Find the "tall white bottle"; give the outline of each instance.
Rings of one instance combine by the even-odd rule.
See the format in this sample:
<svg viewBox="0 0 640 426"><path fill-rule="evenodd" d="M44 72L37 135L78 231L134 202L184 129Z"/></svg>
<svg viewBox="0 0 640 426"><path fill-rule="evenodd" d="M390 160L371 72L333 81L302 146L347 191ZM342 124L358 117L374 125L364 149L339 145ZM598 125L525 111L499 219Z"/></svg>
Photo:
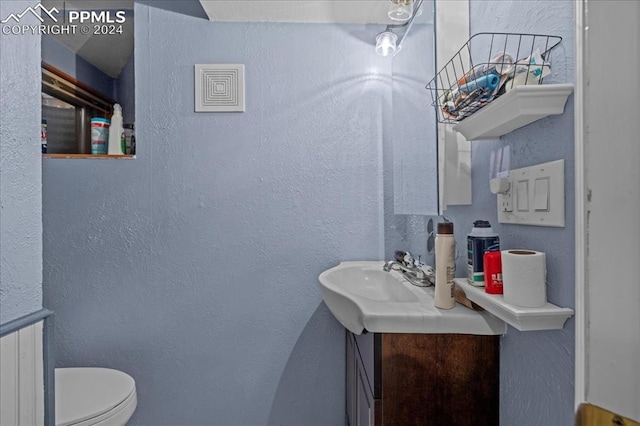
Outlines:
<svg viewBox="0 0 640 426"><path fill-rule="evenodd" d="M114 111L111 119L111 123L109 128L108 149L108 155L121 155L125 154L122 147L124 138L123 119L122 113L122 109L120 105L116 103L114 106Z"/></svg>
<svg viewBox="0 0 640 426"><path fill-rule="evenodd" d="M438 223L435 241L435 282L435 292L434 303L435 307L442 309L452 309L455 305L454 282L453 282L455 270L455 243L453 223L451 222Z"/></svg>

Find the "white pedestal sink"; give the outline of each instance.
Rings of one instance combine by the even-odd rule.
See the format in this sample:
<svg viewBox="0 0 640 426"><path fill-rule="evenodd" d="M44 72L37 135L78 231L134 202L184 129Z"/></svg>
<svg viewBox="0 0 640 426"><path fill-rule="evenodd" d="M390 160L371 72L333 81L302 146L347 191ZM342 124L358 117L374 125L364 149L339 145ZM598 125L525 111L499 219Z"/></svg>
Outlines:
<svg viewBox="0 0 640 426"><path fill-rule="evenodd" d="M384 333L443 333L489 335L504 334L506 327L505 323L486 311L478 312L458 304L452 310L442 310L434 307L434 287L418 287L411 284L397 271L387 272L383 271L384 261L351 261L342 263L321 273L319 277L321 291L324 301L337 320L346 328L357 335L364 331Z"/></svg>

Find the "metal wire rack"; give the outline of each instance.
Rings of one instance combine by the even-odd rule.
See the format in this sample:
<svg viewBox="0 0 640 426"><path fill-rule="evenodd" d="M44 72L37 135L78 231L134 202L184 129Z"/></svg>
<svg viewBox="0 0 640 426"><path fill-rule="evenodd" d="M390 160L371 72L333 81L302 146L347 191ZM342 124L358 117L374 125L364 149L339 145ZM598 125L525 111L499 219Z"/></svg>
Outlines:
<svg viewBox="0 0 640 426"><path fill-rule="evenodd" d="M543 79L552 72L548 53L562 41L562 37L549 35L516 33L477 33L470 38L425 87L432 94L432 104L435 108L437 118L440 123L456 123L471 115L516 86L541 84Z"/></svg>

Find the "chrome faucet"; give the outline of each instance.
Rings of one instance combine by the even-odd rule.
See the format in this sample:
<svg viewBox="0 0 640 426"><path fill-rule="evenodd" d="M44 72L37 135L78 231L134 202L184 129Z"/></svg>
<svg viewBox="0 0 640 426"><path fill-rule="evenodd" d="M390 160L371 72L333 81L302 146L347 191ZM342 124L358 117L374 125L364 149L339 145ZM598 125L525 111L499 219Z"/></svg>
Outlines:
<svg viewBox="0 0 640 426"><path fill-rule="evenodd" d="M384 263L383 270L387 272L394 270L401 272L404 277L412 284L421 287L425 287L433 285L435 281L435 270L431 267L422 263L418 258L417 262L410 253L401 251L395 251L395 259Z"/></svg>

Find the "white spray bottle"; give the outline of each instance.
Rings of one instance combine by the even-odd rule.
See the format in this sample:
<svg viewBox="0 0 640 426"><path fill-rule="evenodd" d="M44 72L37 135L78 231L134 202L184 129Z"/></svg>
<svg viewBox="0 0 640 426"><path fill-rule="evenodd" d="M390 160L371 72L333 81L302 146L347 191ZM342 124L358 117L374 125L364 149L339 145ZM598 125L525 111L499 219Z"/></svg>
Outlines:
<svg viewBox="0 0 640 426"><path fill-rule="evenodd" d="M111 123L109 128L108 149L108 155L122 155L126 153L123 148L124 140L124 135L123 122L122 109L120 105L116 103L114 106L114 111L111 119Z"/></svg>

